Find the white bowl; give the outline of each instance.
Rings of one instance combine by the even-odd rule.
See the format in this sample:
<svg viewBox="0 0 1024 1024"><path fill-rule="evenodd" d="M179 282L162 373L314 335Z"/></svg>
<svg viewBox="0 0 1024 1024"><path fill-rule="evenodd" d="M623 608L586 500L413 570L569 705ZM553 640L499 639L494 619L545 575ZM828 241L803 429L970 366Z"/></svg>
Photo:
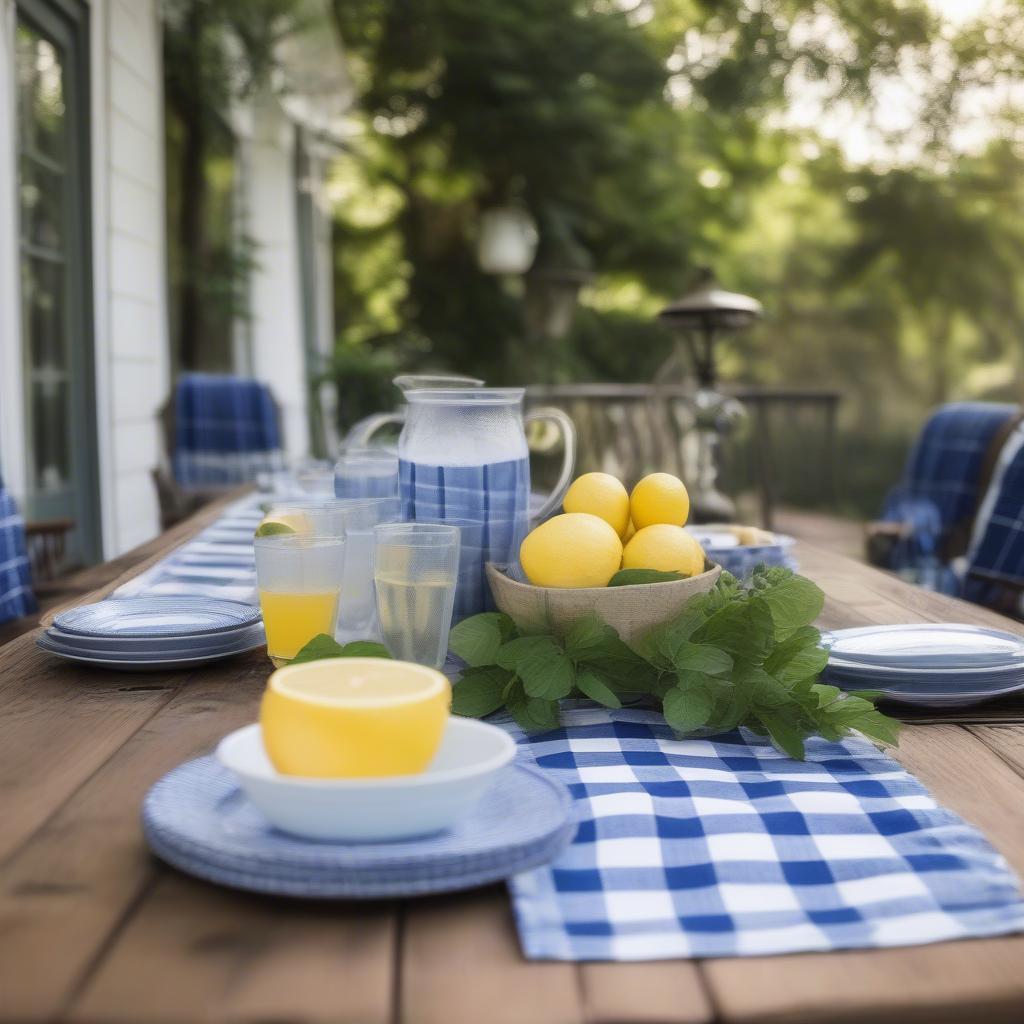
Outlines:
<svg viewBox="0 0 1024 1024"><path fill-rule="evenodd" d="M352 779L323 779L283 775L274 768L265 751L259 723L232 732L219 743L216 754L221 763L236 775L244 793L271 824L283 831L305 838L346 842L382 842L414 838L448 829L469 813L493 783L498 772L513 760L517 744L505 730L476 720L450 716L436 756L426 771L415 775Z"/></svg>

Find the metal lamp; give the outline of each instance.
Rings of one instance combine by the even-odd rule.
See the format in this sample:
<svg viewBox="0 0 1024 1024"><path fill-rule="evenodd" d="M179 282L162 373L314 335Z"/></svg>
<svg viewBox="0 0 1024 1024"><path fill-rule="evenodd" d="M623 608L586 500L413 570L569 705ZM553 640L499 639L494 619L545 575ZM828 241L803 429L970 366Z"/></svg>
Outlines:
<svg viewBox="0 0 1024 1024"><path fill-rule="evenodd" d="M721 289L710 268L702 268L695 288L659 312L658 319L682 335L688 347L698 386L695 398L696 431L698 440L697 471L692 502L694 520L699 522L728 521L735 517L735 504L716 488L718 453L722 436L744 412L738 400L721 395L717 390L715 347L718 337L724 332L735 332L749 327L763 315L762 305L755 298Z"/></svg>

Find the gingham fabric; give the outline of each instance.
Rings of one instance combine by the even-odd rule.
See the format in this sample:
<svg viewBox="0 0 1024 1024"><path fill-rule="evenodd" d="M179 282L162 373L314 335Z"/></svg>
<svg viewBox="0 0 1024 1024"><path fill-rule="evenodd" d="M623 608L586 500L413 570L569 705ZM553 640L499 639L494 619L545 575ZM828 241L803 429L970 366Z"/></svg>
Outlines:
<svg viewBox="0 0 1024 1024"><path fill-rule="evenodd" d="M258 474L283 468L284 462L275 406L268 387L257 381L229 375L184 374L179 380L175 395L175 448L172 461L175 479L184 486L224 486L254 480Z"/></svg>
<svg viewBox="0 0 1024 1024"><path fill-rule="evenodd" d="M1002 588L1015 593L1024 586L1024 424L1017 426L1005 442L995 466L987 492L981 501L966 558L968 567L963 594L972 600L987 604L997 604Z"/></svg>
<svg viewBox="0 0 1024 1024"><path fill-rule="evenodd" d="M446 521L461 528L460 569L453 616L454 622L494 607L484 569L488 560L503 565L517 563L519 547L529 530L530 472L528 458L474 466L437 466L400 460L399 479L403 518L407 520Z"/></svg>
<svg viewBox="0 0 1024 1024"><path fill-rule="evenodd" d="M259 505L266 497L253 494L230 505L219 519L167 557L121 586L113 594L117 597L189 595L221 598L253 604L259 603L256 585L253 534L263 515Z"/></svg>
<svg viewBox="0 0 1024 1024"><path fill-rule="evenodd" d="M1019 410L1014 404L968 403L946 404L935 411L925 424L910 454L901 483L894 493L889 506L883 513L883 519L900 519L898 504L908 498L929 500L937 510L942 531L948 531L958 524L970 519L979 500L978 487L984 461L997 434Z"/></svg>
<svg viewBox="0 0 1024 1024"><path fill-rule="evenodd" d="M550 865L516 877L510 884L524 954L535 959L628 961L696 957L760 955L915 944L1024 930L1024 907L1014 875L976 829L938 805L916 779L866 741L808 741L806 762L793 761L750 733L732 733L709 740L679 740L653 711L581 708L567 713L563 729L527 738L517 731L524 755L568 785L576 800L580 825L573 845Z"/></svg>
<svg viewBox="0 0 1024 1024"><path fill-rule="evenodd" d="M31 613L37 610L37 604L31 588L31 571L25 543L24 522L12 497L6 489L0 476L0 624Z"/></svg>

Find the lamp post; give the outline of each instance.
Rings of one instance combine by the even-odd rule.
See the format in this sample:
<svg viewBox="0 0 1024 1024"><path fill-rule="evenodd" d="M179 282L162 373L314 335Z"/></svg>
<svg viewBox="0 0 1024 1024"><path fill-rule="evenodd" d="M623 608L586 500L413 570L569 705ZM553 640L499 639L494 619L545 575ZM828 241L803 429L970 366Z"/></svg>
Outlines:
<svg viewBox="0 0 1024 1024"><path fill-rule="evenodd" d="M683 335L697 381L695 401L696 432L698 441L697 474L692 500L694 520L699 522L728 521L735 517L735 507L732 501L717 489L717 460L721 437L743 413L742 406L734 399L727 398L718 392L715 359L715 345L720 334L746 329L762 316L762 305L755 298L721 289L710 269L702 268L695 288L659 312L658 319Z"/></svg>

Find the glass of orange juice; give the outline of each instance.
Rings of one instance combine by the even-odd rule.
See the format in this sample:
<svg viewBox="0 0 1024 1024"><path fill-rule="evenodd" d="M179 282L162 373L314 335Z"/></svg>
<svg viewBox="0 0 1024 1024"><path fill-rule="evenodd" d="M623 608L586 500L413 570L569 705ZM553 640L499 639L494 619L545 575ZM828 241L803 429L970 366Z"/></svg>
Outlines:
<svg viewBox="0 0 1024 1024"><path fill-rule="evenodd" d="M254 538L259 597L267 639L268 656L277 668L288 664L313 637L321 634L334 635L344 566L344 540L340 537L314 537L296 534L277 534Z"/></svg>

